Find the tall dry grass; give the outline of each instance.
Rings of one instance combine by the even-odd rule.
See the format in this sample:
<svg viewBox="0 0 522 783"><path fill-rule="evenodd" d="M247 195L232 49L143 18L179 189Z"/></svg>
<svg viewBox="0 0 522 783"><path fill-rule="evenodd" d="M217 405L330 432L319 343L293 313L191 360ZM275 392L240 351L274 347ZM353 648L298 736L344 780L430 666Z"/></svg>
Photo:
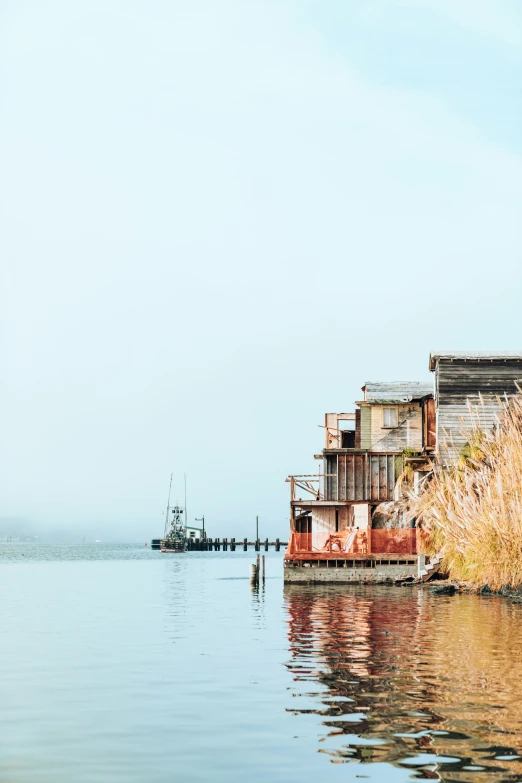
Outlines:
<svg viewBox="0 0 522 783"><path fill-rule="evenodd" d="M469 435L469 446L449 471L437 467L419 497L411 498L410 513L417 518L426 552L431 554L443 550L444 563L451 577L470 581L478 586L489 585L493 590L506 586L514 588L522 586L522 393L508 401L501 402L497 427L489 434L477 429Z"/></svg>

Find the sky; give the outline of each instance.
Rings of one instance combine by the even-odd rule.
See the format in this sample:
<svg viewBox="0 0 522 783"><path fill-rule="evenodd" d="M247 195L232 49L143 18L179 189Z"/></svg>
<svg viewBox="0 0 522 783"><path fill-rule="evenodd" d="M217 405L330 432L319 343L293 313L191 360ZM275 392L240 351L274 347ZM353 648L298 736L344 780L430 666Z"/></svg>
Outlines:
<svg viewBox="0 0 522 783"><path fill-rule="evenodd" d="M0 5L0 337L2 418L0 460L0 521L66 529L73 535L146 541L161 534L170 473L174 472L173 499L183 502L183 474L187 475L189 520L204 514L209 536L253 536L258 514L261 537L284 537L288 528L288 474L316 472L325 411L353 411L365 380L427 380L430 350L521 349L522 8L518 0L92 0L85 4L58 0L4 0Z"/></svg>

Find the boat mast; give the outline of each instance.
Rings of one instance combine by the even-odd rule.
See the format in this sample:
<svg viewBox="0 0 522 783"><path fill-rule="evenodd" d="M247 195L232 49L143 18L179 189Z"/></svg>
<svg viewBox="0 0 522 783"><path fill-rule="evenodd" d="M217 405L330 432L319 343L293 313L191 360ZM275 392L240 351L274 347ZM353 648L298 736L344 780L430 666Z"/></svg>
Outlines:
<svg viewBox="0 0 522 783"><path fill-rule="evenodd" d="M166 538L168 534L169 520L170 499L173 473L171 473L169 489L168 497L168 501L166 511L165 525L164 536Z"/></svg>
<svg viewBox="0 0 522 783"><path fill-rule="evenodd" d="M188 525L187 508L187 487L186 474L184 474L184 495L185 495L184 499L185 527L185 529Z"/></svg>

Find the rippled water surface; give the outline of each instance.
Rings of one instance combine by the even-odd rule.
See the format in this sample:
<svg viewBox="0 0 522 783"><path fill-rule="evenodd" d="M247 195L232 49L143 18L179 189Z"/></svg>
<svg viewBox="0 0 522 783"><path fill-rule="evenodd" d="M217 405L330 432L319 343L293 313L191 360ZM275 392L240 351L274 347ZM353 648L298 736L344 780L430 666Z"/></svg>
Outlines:
<svg viewBox="0 0 522 783"><path fill-rule="evenodd" d="M282 587L282 553L268 553L266 587L252 591L247 578L253 552L162 554L139 546L57 546L0 544L0 780L61 782L114 781L162 783L168 781L355 781L362 779L395 783L423 779L451 781L522 781L522 708L522 606L492 596L435 596L426 589L352 586Z"/></svg>

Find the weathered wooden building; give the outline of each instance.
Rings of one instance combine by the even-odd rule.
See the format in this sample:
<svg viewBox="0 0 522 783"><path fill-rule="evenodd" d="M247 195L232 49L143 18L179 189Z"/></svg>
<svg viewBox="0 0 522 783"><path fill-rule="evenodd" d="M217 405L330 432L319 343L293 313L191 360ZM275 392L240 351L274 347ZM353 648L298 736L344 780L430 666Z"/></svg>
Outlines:
<svg viewBox="0 0 522 783"><path fill-rule="evenodd" d="M376 530L372 528L372 514L380 504L393 501L397 494L397 483L403 472L408 455L425 453L433 448L433 397L431 385L411 382L369 383L362 387L363 395L354 413L325 413L325 440L323 452L315 457L322 462L322 471L315 474L288 477L291 487L291 538L288 551L287 565L291 569L293 563L300 567L316 567L318 563L333 560L352 563L353 570L355 561L377 562L372 554L384 555L388 563L373 575L416 569L415 532L409 529L393 530ZM288 580L302 578L303 574L289 573ZM403 560L405 554L413 556L407 561Z"/></svg>
<svg viewBox="0 0 522 783"><path fill-rule="evenodd" d="M363 396L353 413L325 413L325 440L323 452L316 456L323 467L318 474L291 476L291 535L285 559L285 581L375 581L417 574L419 566L416 531L401 524L379 524L386 508L399 498L401 481L408 465L415 484L435 459L446 465L459 455L469 438L470 431L476 426L486 431L494 426L502 401L522 389L522 352L443 352L430 354L429 367L434 374L434 385L414 382L366 383L362 388Z"/></svg>
<svg viewBox="0 0 522 783"><path fill-rule="evenodd" d="M476 427L486 431L494 426L502 401L517 393L522 386L522 352L432 352L429 361L429 368L434 374L434 388L436 411L436 433L437 455L445 465L460 453L468 440L470 432Z"/></svg>
<svg viewBox="0 0 522 783"><path fill-rule="evenodd" d="M402 452L406 449L419 452L426 446L423 424L434 409L433 392L433 384L415 382L373 383L368 382L362 389L364 396L363 400L356 403L359 408L355 415L359 425L355 443L359 448L382 452Z"/></svg>

